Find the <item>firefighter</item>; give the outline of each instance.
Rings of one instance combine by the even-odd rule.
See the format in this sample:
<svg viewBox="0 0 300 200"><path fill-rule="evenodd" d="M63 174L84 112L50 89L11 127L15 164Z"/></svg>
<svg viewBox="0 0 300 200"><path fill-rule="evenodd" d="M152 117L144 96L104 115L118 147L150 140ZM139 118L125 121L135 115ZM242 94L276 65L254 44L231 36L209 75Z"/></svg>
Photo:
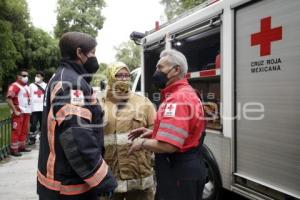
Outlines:
<svg viewBox="0 0 300 200"><path fill-rule="evenodd" d="M131 130L142 127L152 128L156 112L154 106L148 98L141 96L130 91L130 71L126 64L119 62L111 64L108 68L108 87L104 96L101 101L105 110L104 125L105 123L104 132L105 133L104 142L106 151L105 155L105 159L112 168L113 173L118 181L118 186L113 196L113 200L154 200L153 187L153 171L151 163L151 153L144 150L137 152L130 156L126 156L131 143L128 139L128 134Z"/></svg>
<svg viewBox="0 0 300 200"><path fill-rule="evenodd" d="M164 50L161 54L156 67L157 69L153 76L153 81L156 86L161 89L162 102L157 113L153 131L143 128L136 129L129 134L129 139L134 140L128 154L142 150L149 150L155 152L155 169L157 180L157 184L155 200L197 200L201 199L205 181L206 171L202 158L201 149L204 137L204 130L205 126L204 113L201 101L194 90L184 77L188 70L187 63L185 56L176 50ZM137 139L142 133L143 135Z"/></svg>
<svg viewBox="0 0 300 200"><path fill-rule="evenodd" d="M22 155L20 152L30 152L31 150L25 146L26 141L28 134L29 129L30 113L30 91L28 85L27 86L28 80L28 73L26 69L20 69L18 73L16 82L12 83L9 87L7 94L7 102L10 107L12 111L12 132L10 149L11 151L11 155L18 157Z"/></svg>
<svg viewBox="0 0 300 200"><path fill-rule="evenodd" d="M37 189L38 194L41 200L47 199L52 200L96 200L99 196L112 193L116 187L117 183L103 157L104 149L103 138L102 119L103 112L90 85L91 77L98 69L99 67L95 53L96 41L90 35L78 32L68 32L63 35L59 42L59 45L62 58L59 67L49 82L46 91L44 104L42 130L40 142L40 147L37 178L38 178Z"/></svg>

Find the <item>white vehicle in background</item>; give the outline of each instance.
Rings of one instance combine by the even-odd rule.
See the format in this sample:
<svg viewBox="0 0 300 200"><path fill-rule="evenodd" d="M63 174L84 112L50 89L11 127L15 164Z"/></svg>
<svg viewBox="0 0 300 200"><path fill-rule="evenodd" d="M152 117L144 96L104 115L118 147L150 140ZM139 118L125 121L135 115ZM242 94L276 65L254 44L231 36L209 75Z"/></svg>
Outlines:
<svg viewBox="0 0 300 200"><path fill-rule="evenodd" d="M135 69L131 72L131 78L132 82L131 89L132 91L138 94L141 94L141 67L139 67Z"/></svg>
<svg viewBox="0 0 300 200"><path fill-rule="evenodd" d="M153 30L142 34L135 32L130 37L137 43L142 45L142 65L140 71L136 71L137 76L134 85L141 76L141 93L146 94L156 105L160 102L159 92L152 86L151 81L160 52L166 48L174 48L184 53L188 59L189 67L188 80L193 87L201 92L203 101L206 102L206 111L209 118L206 131L204 155L209 173L203 199L219 199L222 187L226 189L240 194L250 199L300 199L300 129L299 125L300 111L300 0L211 0L161 26L160 30Z"/></svg>

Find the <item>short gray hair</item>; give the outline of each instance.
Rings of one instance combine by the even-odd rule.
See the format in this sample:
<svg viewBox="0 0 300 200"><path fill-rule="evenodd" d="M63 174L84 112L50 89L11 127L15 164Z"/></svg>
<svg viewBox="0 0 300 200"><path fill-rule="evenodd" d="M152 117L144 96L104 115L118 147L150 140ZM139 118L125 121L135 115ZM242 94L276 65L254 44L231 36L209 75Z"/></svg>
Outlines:
<svg viewBox="0 0 300 200"><path fill-rule="evenodd" d="M165 57L167 57L168 62L175 66L176 65L180 66L181 70L182 71L181 76L184 76L188 71L188 65L186 57L180 52L176 50L172 49L168 49L168 50L161 51L160 58Z"/></svg>

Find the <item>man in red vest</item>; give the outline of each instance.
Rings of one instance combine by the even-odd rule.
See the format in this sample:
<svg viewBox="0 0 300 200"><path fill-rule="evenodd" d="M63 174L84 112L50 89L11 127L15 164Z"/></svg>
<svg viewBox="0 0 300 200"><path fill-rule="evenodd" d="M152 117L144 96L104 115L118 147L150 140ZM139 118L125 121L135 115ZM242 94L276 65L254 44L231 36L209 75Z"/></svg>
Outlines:
<svg viewBox="0 0 300 200"><path fill-rule="evenodd" d="M15 156L19 156L23 155L19 152L28 152L31 150L27 148L26 149L25 144L28 134L29 125L30 117L30 92L29 88L27 84L28 80L28 72L24 69L20 69L18 73L16 81L10 85L7 94L7 102L10 107L12 111L12 133L10 149L11 149L11 155Z"/></svg>
<svg viewBox="0 0 300 200"><path fill-rule="evenodd" d="M133 140L129 154L142 149L151 151L155 153L155 170L157 181L155 200L181 200L185 199L192 200L201 200L206 176L206 169L203 161L202 150L202 146L204 138L205 123L203 106L201 101L195 91L184 77L188 70L187 60L183 54L175 50L165 50L160 55L160 59L157 64L155 72L153 76L153 83L160 91L162 99L156 117L153 130L144 128L134 129L129 135L129 139Z"/></svg>

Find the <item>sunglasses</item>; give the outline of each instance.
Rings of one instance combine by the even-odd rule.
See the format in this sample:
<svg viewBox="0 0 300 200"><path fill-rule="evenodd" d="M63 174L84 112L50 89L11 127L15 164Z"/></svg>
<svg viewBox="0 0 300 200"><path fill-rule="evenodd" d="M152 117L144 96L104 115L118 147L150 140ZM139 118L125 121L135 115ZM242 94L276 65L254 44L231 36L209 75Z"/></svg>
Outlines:
<svg viewBox="0 0 300 200"><path fill-rule="evenodd" d="M28 77L28 75L19 75L23 77Z"/></svg>

